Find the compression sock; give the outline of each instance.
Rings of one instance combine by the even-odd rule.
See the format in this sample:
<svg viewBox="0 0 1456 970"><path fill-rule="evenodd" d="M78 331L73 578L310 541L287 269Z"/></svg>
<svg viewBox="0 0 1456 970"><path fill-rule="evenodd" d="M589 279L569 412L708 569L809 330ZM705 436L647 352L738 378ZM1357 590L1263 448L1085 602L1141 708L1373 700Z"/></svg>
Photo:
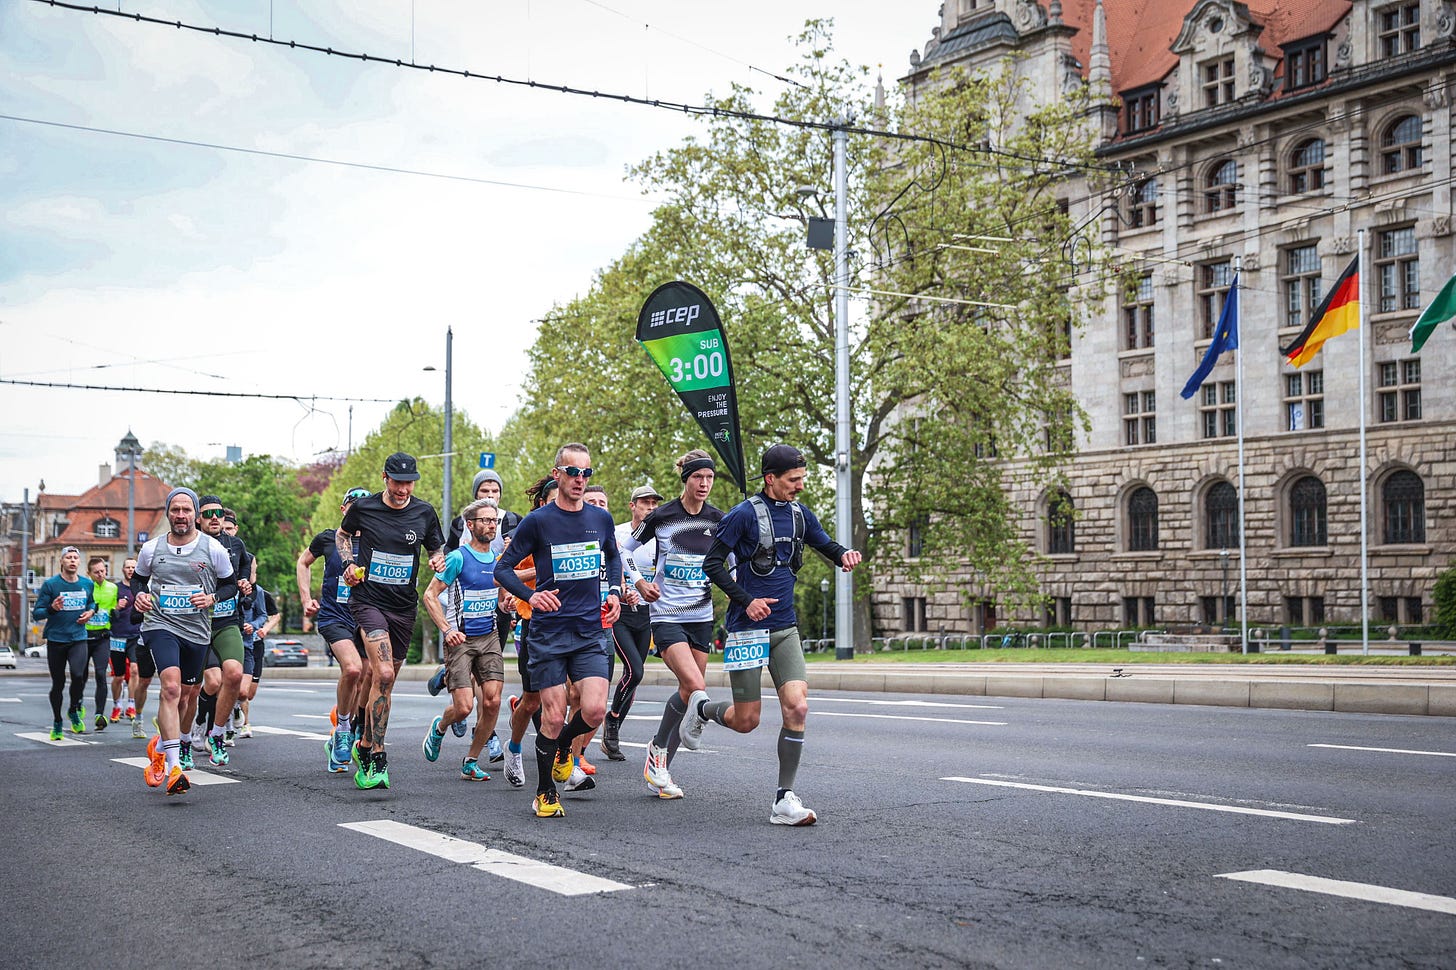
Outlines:
<svg viewBox="0 0 1456 970"><path fill-rule="evenodd" d="M579 736L587 734L593 730L583 719L580 712L576 712L565 726L557 741L557 749L560 753L569 751L572 741Z"/></svg>
<svg viewBox="0 0 1456 970"><path fill-rule="evenodd" d="M670 739L679 725L686 710L686 705L679 693L674 692L668 699L656 734L652 742L660 748L668 747Z"/></svg>
<svg viewBox="0 0 1456 970"><path fill-rule="evenodd" d="M557 749L557 739L548 738L538 732L535 737L535 749L538 772L538 795L555 790L554 782L551 775L552 765Z"/></svg>
<svg viewBox="0 0 1456 970"><path fill-rule="evenodd" d="M537 734L540 735L541 725L541 710L539 707L531 714L531 722Z"/></svg>
<svg viewBox="0 0 1456 970"><path fill-rule="evenodd" d="M733 701L704 701L699 703L699 711L705 720L726 726L725 714L733 705Z"/></svg>
<svg viewBox="0 0 1456 970"><path fill-rule="evenodd" d="M778 737L777 748L779 763L778 785L780 789L792 789L794 784L801 757L805 732L782 728Z"/></svg>
<svg viewBox="0 0 1456 970"><path fill-rule="evenodd" d="M162 740L162 747L164 752L166 765L166 770L170 773L171 769L179 764L180 756L180 739Z"/></svg>
<svg viewBox="0 0 1456 970"><path fill-rule="evenodd" d="M199 696L196 719L198 723L205 723L210 733L214 723L217 695L207 693L204 689Z"/></svg>

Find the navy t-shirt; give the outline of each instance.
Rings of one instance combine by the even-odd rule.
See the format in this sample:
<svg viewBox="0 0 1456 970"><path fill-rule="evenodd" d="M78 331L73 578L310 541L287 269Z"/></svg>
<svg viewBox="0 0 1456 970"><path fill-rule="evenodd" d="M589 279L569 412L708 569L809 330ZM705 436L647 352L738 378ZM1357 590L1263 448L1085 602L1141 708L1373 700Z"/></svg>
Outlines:
<svg viewBox="0 0 1456 970"><path fill-rule="evenodd" d="M528 514L516 529L511 542L495 564L495 583L521 599L529 599L533 592L513 571L526 556L533 556L537 572L536 590L556 590L562 607L555 611L533 611L532 632L566 632L585 637L600 633L604 583L620 590L622 579L620 556L615 536L615 525L608 511L587 504L577 511L565 511L554 501Z"/></svg>
<svg viewBox="0 0 1456 970"><path fill-rule="evenodd" d="M798 625L794 602L795 575L788 566L777 566L767 578L754 573L749 563L759 546L759 530L757 514L752 504L745 500L730 510L717 524L716 539L733 551L737 564L736 581L751 598L778 598L766 620L755 622L748 619L744 607L730 600L726 613L725 625L729 633L755 629L778 630ZM788 561L793 551L793 517L789 502L777 502L760 491L760 496L768 506L778 560ZM800 504L804 520L806 546L823 551L833 546L834 542L808 508Z"/></svg>
<svg viewBox="0 0 1456 970"><path fill-rule="evenodd" d="M343 563L337 552L336 530L325 530L316 535L307 549L313 558L324 562L319 611L315 619L316 626L340 625L353 629L354 621L348 606L352 590L343 581ZM351 540L354 557L358 556L358 537Z"/></svg>

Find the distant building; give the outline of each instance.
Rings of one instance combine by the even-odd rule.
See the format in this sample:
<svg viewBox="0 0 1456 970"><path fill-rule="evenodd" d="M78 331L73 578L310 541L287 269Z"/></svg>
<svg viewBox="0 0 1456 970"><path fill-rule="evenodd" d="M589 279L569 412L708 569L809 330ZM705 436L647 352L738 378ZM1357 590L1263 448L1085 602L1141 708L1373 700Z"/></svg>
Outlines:
<svg viewBox="0 0 1456 970"><path fill-rule="evenodd" d="M1248 614L1252 624L1304 626L1360 623L1360 490L1366 484L1372 622L1414 625L1431 619L1433 581L1456 554L1456 386L1443 377L1456 369L1456 335L1444 327L1414 356L1406 332L1454 271L1451 83L1456 77L1456 12L1441 0L1048 0L945 0L932 41L912 56L902 87L912 99L943 65L992 70L1009 53L1042 100L1084 83L1112 98L1091 120L1100 156L1140 174L1127 192L1109 197L1075 178L1064 185L1074 224L1088 220L1128 286L1090 306L1062 372L1092 421L1071 463L1071 518L1053 514L1050 494L1018 494L1024 536L1040 554L1045 611L1013 613L968 571L939 586L910 569L881 581L872 605L879 630L983 632L998 626L1124 627L1218 625L1236 616L1239 568L1237 412L1244 408ZM1365 329L1331 340L1315 360L1296 371L1278 351L1308 323L1313 309L1353 256L1360 229L1366 234ZM1234 356L1227 353L1191 401L1178 394L1208 345L1236 269L1241 271L1243 387L1237 386ZM1368 427L1368 468L1357 467L1360 409ZM1359 393L1361 340L1366 354L1364 398Z"/></svg>

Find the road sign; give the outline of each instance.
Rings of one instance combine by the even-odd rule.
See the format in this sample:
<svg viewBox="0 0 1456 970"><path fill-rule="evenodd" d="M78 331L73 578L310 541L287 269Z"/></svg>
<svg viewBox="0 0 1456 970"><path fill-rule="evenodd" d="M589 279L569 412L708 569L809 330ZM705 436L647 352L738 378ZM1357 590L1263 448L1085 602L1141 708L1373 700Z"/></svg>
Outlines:
<svg viewBox="0 0 1456 970"><path fill-rule="evenodd" d="M479 453L479 467L482 469L493 469L495 462L495 453Z"/></svg>

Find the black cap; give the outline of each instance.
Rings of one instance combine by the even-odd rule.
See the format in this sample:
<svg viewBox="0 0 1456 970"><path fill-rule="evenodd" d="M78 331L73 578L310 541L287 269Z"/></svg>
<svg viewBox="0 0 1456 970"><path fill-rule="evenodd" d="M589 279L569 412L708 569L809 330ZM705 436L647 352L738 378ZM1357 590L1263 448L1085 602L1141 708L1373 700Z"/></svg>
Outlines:
<svg viewBox="0 0 1456 970"><path fill-rule="evenodd" d="M761 474L765 476L771 474L779 475L797 468L807 467L807 463L802 453L797 449L791 446L783 444L771 445L764 453L761 462Z"/></svg>
<svg viewBox="0 0 1456 970"><path fill-rule="evenodd" d="M395 453L386 459L384 466L384 474L391 479L397 481L415 481L419 479L420 475L417 470L416 459L411 455L404 453Z"/></svg>

